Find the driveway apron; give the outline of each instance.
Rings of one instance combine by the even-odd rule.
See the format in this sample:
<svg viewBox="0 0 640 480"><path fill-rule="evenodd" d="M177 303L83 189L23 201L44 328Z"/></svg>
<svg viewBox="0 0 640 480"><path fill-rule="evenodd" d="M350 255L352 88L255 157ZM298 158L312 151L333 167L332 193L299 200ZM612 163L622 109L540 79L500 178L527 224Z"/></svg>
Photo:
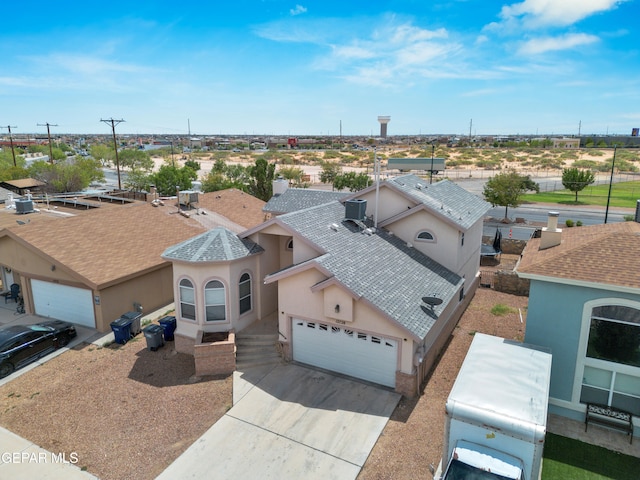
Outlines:
<svg viewBox="0 0 640 480"><path fill-rule="evenodd" d="M262 378L215 424L157 478L162 480L196 478L234 479L238 478L317 479L355 479L400 399L400 395L385 389L293 364L277 366Z"/></svg>

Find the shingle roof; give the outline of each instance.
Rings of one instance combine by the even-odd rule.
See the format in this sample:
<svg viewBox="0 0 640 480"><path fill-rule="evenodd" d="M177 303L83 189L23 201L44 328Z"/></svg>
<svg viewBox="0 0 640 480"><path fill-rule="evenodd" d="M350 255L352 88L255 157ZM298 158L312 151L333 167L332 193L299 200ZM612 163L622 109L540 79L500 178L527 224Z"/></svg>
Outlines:
<svg viewBox="0 0 640 480"><path fill-rule="evenodd" d="M335 200L331 203L280 216L278 220L317 246L326 253L312 260L332 274L334 278L357 295L362 297L419 338L424 338L439 315L456 293L463 279L417 250L408 246L398 238L381 229L370 235L363 232L361 227L344 219L344 206ZM443 299L443 304L434 308L433 314L421 301L423 296L436 296Z"/></svg>
<svg viewBox="0 0 640 480"><path fill-rule="evenodd" d="M6 229L2 231L37 251L59 268L63 268L78 276L94 288L101 288L118 282L125 278L132 277L161 267L168 262L159 256L169 246L203 232L204 228L195 220L178 215L174 206L156 207L143 203L120 206L116 208L97 209L90 214L59 219L55 221L31 223Z"/></svg>
<svg viewBox="0 0 640 480"><path fill-rule="evenodd" d="M265 202L249 194L237 189L227 189L219 191L199 194L199 206L223 216L246 229L253 227L265 221L265 215L262 210L265 204Z"/></svg>
<svg viewBox="0 0 640 480"><path fill-rule="evenodd" d="M597 283L614 286L640 288L640 224L633 222L618 223L566 228L562 232L560 245L542 250L539 249L541 240L537 238L529 240L517 268L518 273L575 281Z"/></svg>
<svg viewBox="0 0 640 480"><path fill-rule="evenodd" d="M258 245L249 239L241 239L233 232L223 227L218 227L213 229L166 249L162 255L163 258L170 260L179 260L189 262L206 262L229 261L246 257L255 254L263 252L263 248Z"/></svg>
<svg viewBox="0 0 640 480"><path fill-rule="evenodd" d="M392 185L411 197L417 202L423 204L436 213L446 218L464 230L472 226L487 213L491 205L458 185L446 179L430 185L419 177L415 175L409 174L386 180Z"/></svg>
<svg viewBox="0 0 640 480"><path fill-rule="evenodd" d="M281 194L273 196L266 204L263 209L266 212L277 214L292 212L320 205L344 198L350 195L349 193L308 189L293 188L289 188Z"/></svg>

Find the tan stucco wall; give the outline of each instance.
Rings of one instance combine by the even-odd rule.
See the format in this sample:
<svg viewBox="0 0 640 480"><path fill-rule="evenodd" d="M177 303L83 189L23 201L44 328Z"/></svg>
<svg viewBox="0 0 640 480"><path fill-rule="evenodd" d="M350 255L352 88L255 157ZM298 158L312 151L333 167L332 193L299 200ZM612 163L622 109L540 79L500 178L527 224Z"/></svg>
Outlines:
<svg viewBox="0 0 640 480"><path fill-rule="evenodd" d="M407 210L415 206L417 202L408 199L387 187L382 186L379 188L378 207L378 223ZM367 200L366 213L367 217L373 219L376 206L375 200L376 196L375 190L358 196L358 198Z"/></svg>
<svg viewBox="0 0 640 480"><path fill-rule="evenodd" d="M344 325L329 317L324 315L325 291L311 292L311 287L326 278L314 268L279 281L279 330L284 336L279 337L281 342L288 343L292 337L291 332L291 318L298 318L321 322L334 325ZM414 343L405 330L395 325L363 301L354 301L353 306L353 321L348 323L349 327L363 332L391 338L398 341L399 363L401 371L412 374L413 366ZM336 295L330 288L329 295Z"/></svg>
<svg viewBox="0 0 640 480"><path fill-rule="evenodd" d="M38 255L31 250L9 237L2 237L0 240L0 264L10 267L15 272L21 272L23 276L47 280L56 280L80 286L78 278L66 272L65 267L42 256ZM55 266L54 270L51 269Z"/></svg>
<svg viewBox="0 0 640 480"><path fill-rule="evenodd" d="M173 262L173 290L176 306L177 333L182 336L196 339L198 331L207 332L217 332L233 330L239 332L255 321L258 317L258 291L262 282L257 273L258 256L254 256L232 262L216 263L199 263ZM205 285L212 280L220 280L225 286L226 320L218 322L206 322L204 295ZM181 317L179 297L179 283L184 278L188 279L194 284L196 308L196 321ZM252 309L241 316L239 312L239 282L241 275L246 272L251 275L252 285Z"/></svg>
<svg viewBox="0 0 640 480"><path fill-rule="evenodd" d="M100 299L100 305L95 305L96 315L96 325L99 331L110 331L110 323L129 311L134 311L134 303L141 304L143 314L155 311L173 302L173 278L171 265L168 264L161 269L102 290L94 293L94 299L97 294Z"/></svg>

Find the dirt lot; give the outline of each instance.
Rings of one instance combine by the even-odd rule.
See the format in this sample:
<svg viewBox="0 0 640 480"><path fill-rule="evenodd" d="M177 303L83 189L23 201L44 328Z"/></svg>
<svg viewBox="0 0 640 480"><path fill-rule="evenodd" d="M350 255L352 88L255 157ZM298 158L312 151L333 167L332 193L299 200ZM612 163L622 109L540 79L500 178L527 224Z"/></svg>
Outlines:
<svg viewBox="0 0 640 480"><path fill-rule="evenodd" d="M9 430L56 454L64 452L68 459L73 451L78 454L78 465L103 480L153 479L224 414L232 405L232 378L207 378L196 381L190 380L196 370L191 356L175 353L172 341L155 352L147 351L145 337L141 334L125 345L114 344L105 348L82 344L0 387L0 423Z"/></svg>
<svg viewBox="0 0 640 480"><path fill-rule="evenodd" d="M231 407L232 377L190 380L194 372L193 358L173 351L171 342L156 352L147 351L144 337L140 335L124 346L116 345L104 348L83 344L26 373L0 388L0 425L54 453L77 453L79 465L103 480L120 479L153 479ZM475 331L521 340L525 334L518 309L525 315L527 299L480 288L455 331L445 351L419 399L402 399L360 474L360 479L399 479L430 478L429 464L437 465L441 454L445 401ZM513 309L508 313L499 317L490 312L497 303Z"/></svg>
<svg viewBox="0 0 640 480"><path fill-rule="evenodd" d="M521 341L524 336L524 323L528 298L515 296L486 289L478 289L476 295L454 331L449 343L427 383L421 396L416 399L402 399L375 446L358 478L360 480L385 479L431 479L429 465L437 466L442 454L445 402L476 331ZM510 307L511 311L504 315L493 315L490 310L498 303ZM522 324L520 318L522 312Z"/></svg>

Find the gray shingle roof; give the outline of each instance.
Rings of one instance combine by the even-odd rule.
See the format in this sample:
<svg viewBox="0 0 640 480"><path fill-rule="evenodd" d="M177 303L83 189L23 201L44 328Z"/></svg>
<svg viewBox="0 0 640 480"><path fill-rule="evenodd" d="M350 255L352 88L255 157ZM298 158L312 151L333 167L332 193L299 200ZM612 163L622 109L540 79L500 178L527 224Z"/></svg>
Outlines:
<svg viewBox="0 0 640 480"><path fill-rule="evenodd" d="M263 211L276 214L287 213L296 211L328 203L349 196L349 193L308 189L289 188L281 194L273 196L263 208Z"/></svg>
<svg viewBox="0 0 640 480"><path fill-rule="evenodd" d="M162 257L168 260L177 260L191 262L209 262L228 261L237 259L263 252L263 248L258 245L250 239L241 239L234 233L223 227L217 227L178 244L172 246L166 249L162 255Z"/></svg>
<svg viewBox="0 0 640 480"><path fill-rule="evenodd" d="M363 233L362 228L352 222L344 220L344 206L336 201L329 204L283 215L279 219L289 227L321 248L326 253L313 260L326 269L340 282L356 294L363 297L419 338L424 338L441 312L454 297L464 279L415 249L407 246L403 241L381 229L370 235ZM423 296L436 296L443 299L443 304L434 308L433 313L421 302Z"/></svg>
<svg viewBox="0 0 640 480"><path fill-rule="evenodd" d="M465 231L472 226L487 213L491 205L458 185L448 180L430 184L417 176L409 174L389 179L389 183L395 186L418 202L422 203L436 212L452 221Z"/></svg>

